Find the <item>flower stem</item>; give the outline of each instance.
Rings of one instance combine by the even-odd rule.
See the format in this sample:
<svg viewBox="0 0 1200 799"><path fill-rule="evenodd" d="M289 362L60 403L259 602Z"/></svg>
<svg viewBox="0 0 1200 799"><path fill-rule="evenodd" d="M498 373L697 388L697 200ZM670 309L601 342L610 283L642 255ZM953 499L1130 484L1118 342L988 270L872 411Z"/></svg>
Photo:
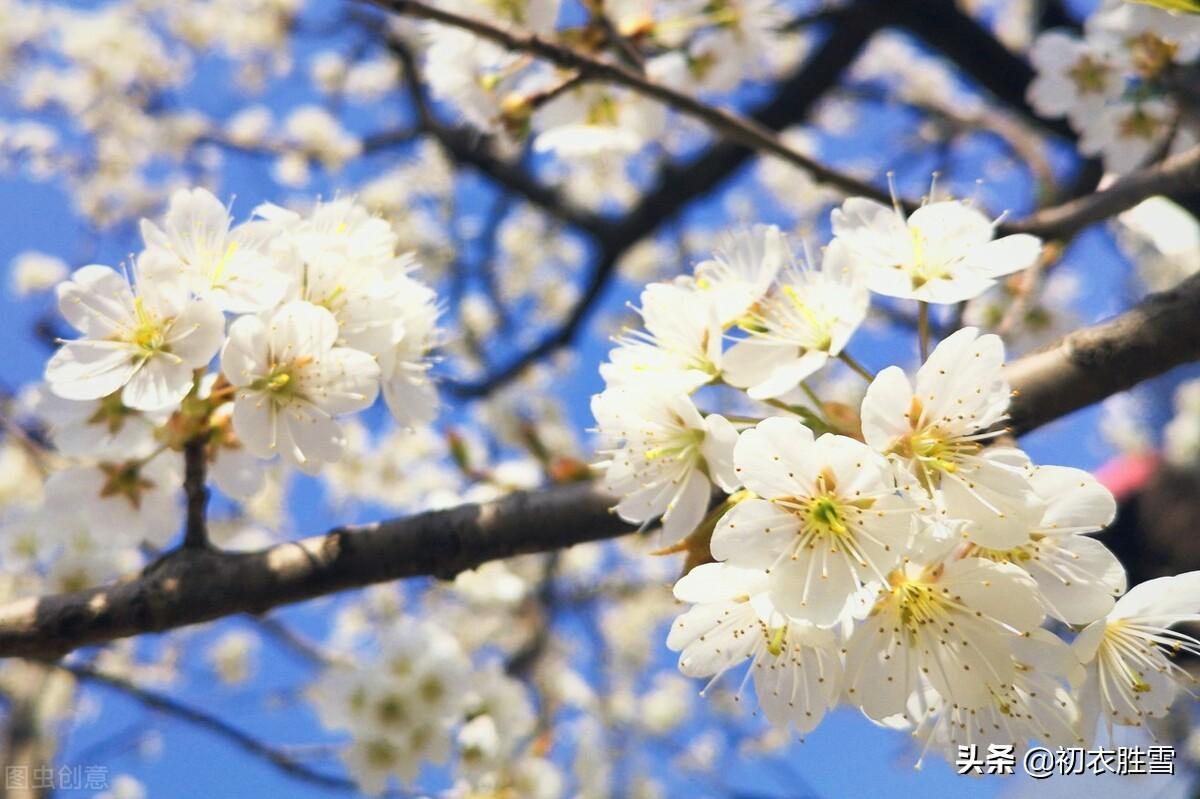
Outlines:
<svg viewBox="0 0 1200 799"><path fill-rule="evenodd" d="M869 383L875 379L875 375L846 351L842 351L838 356L844 363L861 376Z"/></svg>
<svg viewBox="0 0 1200 799"><path fill-rule="evenodd" d="M927 360L929 352L929 340L930 336L929 323L929 307L927 303L919 300L918 321L918 331L920 358L922 362Z"/></svg>

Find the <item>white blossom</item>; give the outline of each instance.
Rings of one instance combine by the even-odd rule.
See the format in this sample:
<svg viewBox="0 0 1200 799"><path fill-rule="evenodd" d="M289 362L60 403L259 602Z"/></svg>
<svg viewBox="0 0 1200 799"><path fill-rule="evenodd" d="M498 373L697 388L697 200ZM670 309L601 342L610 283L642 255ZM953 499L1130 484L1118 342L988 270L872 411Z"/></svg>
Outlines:
<svg viewBox="0 0 1200 799"><path fill-rule="evenodd" d="M738 434L721 414L702 415L685 395L660 395L615 386L592 398L592 410L600 426L601 435L611 448L604 479L608 489L622 498L616 512L629 522L646 522L661 516L665 536L671 540L688 535L704 518L714 483L728 491L737 486L733 468L733 448Z"/></svg>
<svg viewBox="0 0 1200 799"><path fill-rule="evenodd" d="M862 403L862 427L866 442L902 466L929 493L942 517L963 522L965 536L982 546L1005 549L1028 542L1030 529L1014 522L1014 515L1024 511L1035 501L1026 470L1030 459L1016 447L984 446L985 442L997 434L996 428L1006 417L1011 391L1001 372L1004 357L1003 342L995 335L980 335L975 328L962 328L940 343L917 373L915 387L898 366L887 367L872 382Z"/></svg>
<svg viewBox="0 0 1200 799"><path fill-rule="evenodd" d="M221 372L237 389L232 419L233 428L244 445L256 456L266 458L276 453L303 470L314 473L322 464L340 458L345 439L334 417L359 411L373 403L378 391L379 367L368 353L335 345L338 334L336 318L327 310L300 300L285 304L267 317L245 315L234 322L221 355Z"/></svg>
<svg viewBox="0 0 1200 799"><path fill-rule="evenodd" d="M680 671L691 677L712 677L711 684L728 671L749 660L758 701L768 719L777 726L793 725L802 735L814 729L840 699L842 671L835 634L787 616L772 603L763 572L719 564L705 564L695 568L674 586L677 599L694 605L673 622L666 644L680 653Z"/></svg>
<svg viewBox="0 0 1200 799"><path fill-rule="evenodd" d="M1182 652L1200 655L1200 643L1192 636L1169 629L1179 623L1200 621L1200 572L1193 571L1176 576L1159 578L1139 584L1119 599L1106 617L1092 623L1078 635L1072 645L1079 660L1087 669L1079 695L1083 713L1083 732L1090 742L1101 719L1111 741L1114 726L1143 726L1151 719L1163 717L1176 697L1180 683L1190 688L1196 679L1167 657Z"/></svg>
<svg viewBox="0 0 1200 799"><path fill-rule="evenodd" d="M960 201L945 200L924 205L907 217L901 211L864 198L850 198L831 214L835 239L843 241L851 258L863 272L866 283L871 290L884 295L943 304L959 302L978 296L995 283L995 279L1032 266L1041 252L1041 240L1029 234L1016 234L994 239L995 224L979 211Z"/></svg>
<svg viewBox="0 0 1200 799"><path fill-rule="evenodd" d="M120 274L103 265L84 266L58 288L58 306L64 318L84 336L64 343L46 366L46 379L52 391L67 400L97 400L120 390L123 404L136 410L155 411L176 406L193 388L193 370L206 366L220 348L225 322L217 307L204 300L191 300L181 285L168 281L139 282L136 289Z"/></svg>
<svg viewBox="0 0 1200 799"><path fill-rule="evenodd" d="M202 188L174 192L161 227L145 219L140 228L147 248L138 261L142 276L152 279L178 280L196 295L208 298L223 310L235 313L256 312L270 308L281 300L288 283L286 275L280 270L268 250L270 241L277 232L272 225L262 222L249 222L231 229L231 215L215 196Z"/></svg>
<svg viewBox="0 0 1200 799"><path fill-rule="evenodd" d="M710 545L715 558L739 567L762 569L769 575L767 586L773 605L795 619L830 628L854 611L854 598L863 582L884 581L903 556L912 527L913 502L896 490L886 461L864 444L844 436L824 435L815 440L810 430L793 418L770 418L741 434L733 451L738 480L761 498L742 500L720 519Z"/></svg>

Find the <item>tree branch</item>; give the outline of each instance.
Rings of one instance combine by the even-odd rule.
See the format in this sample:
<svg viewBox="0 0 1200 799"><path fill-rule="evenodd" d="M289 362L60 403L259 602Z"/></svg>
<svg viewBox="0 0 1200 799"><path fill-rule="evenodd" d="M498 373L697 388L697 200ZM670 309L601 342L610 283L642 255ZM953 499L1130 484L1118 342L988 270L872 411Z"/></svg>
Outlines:
<svg viewBox="0 0 1200 799"><path fill-rule="evenodd" d="M1200 188L1200 146L1196 146L1145 168L1122 176L1105 189L1079 197L1059 205L1041 210L1029 217L1003 226L1004 232L1028 232L1048 238L1068 237L1086 226L1109 218L1134 206L1151 196L1180 194Z"/></svg>
<svg viewBox="0 0 1200 799"><path fill-rule="evenodd" d="M357 784L350 779L315 770L300 762L284 751L269 745L211 713L178 701L168 695L142 687L119 677L102 672L83 664L59 664L58 668L72 675L81 681L104 686L128 697L149 709L173 716L228 741L246 753L263 759L289 777L326 788L355 793L359 791ZM410 795L392 791L382 795L397 797Z"/></svg>
<svg viewBox="0 0 1200 799"><path fill-rule="evenodd" d="M146 632L155 632L244 612L261 614L274 607L348 589L401 578L429 575L447 579L487 561L528 553L549 551L584 542L616 537L634 529L610 511L614 497L586 482L518 493L488 503L467 505L353 528L345 528L250 553L223 552L207 549L179 550L150 565L142 574L126 581L74 593L23 599L0 607L0 656L57 657L82 646Z"/></svg>
<svg viewBox="0 0 1200 799"><path fill-rule="evenodd" d="M186 442L184 449L185 475L183 485L186 498L186 523L183 547L193 549L209 546L206 517L209 494L206 484L206 446L208 442L208 434L198 434Z"/></svg>
<svg viewBox="0 0 1200 799"><path fill-rule="evenodd" d="M1149 296L1133 309L1109 321L1073 332L1053 346L1026 356L1009 365L1006 370L1009 381L1020 394L1013 400L1009 425L1018 435L1027 432L1052 420L1087 406L1182 364L1200 359L1200 336L1196 335L1196 323L1200 316L1200 275L1194 275L1172 290Z"/></svg>
<svg viewBox="0 0 1200 799"><path fill-rule="evenodd" d="M818 182L827 184L848 193L890 202L888 193L868 183L833 169L786 145L775 132L749 118L711 106L690 95L659 83L626 66L591 55L535 34L526 33L429 5L421 0L367 0L379 7L398 14L436 22L467 31L512 51L528 53L564 69L576 71L585 78L623 86L662 103L680 113L697 119L728 140L774 155L808 172Z"/></svg>
<svg viewBox="0 0 1200 799"><path fill-rule="evenodd" d="M741 169L756 153L755 148L722 140L691 161L666 166L655 186L647 191L637 206L598 237L602 249L574 308L560 326L498 371L475 383L446 383L446 387L460 397L481 397L518 377L525 368L574 341L610 280L616 275L618 262L628 249L687 207L693 200L710 192ZM801 121L850 66L883 21L879 16L849 13L841 17L824 41L797 71L784 82L776 95L751 115L757 124L776 130Z"/></svg>
<svg viewBox="0 0 1200 799"><path fill-rule="evenodd" d="M251 553L226 553L207 549L179 550L147 568L141 575L120 583L67 594L26 598L0 606L0 655L55 659L79 647L148 632L157 632L243 612L261 614L274 607L369 584L416 576L450 577L488 561L620 536L633 530L610 510L615 498L591 483L574 483L531 492L518 492L488 503L471 504L355 528L345 528ZM1150 297L1118 318L1073 333L1051 348L1019 359L1005 370L1016 393L1011 408L1011 425L1017 433L1025 432L1188 361L1200 359L1200 338L1194 335L1195 320L1200 316L1200 276L1194 276L1173 290Z"/></svg>

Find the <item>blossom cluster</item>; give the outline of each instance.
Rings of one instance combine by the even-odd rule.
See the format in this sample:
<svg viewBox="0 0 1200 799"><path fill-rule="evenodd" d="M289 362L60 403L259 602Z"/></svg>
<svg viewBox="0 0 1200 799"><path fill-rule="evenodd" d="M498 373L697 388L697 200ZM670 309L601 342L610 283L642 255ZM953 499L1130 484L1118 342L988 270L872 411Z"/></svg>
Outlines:
<svg viewBox="0 0 1200 799"><path fill-rule="evenodd" d="M1028 99L1039 113L1048 117L1064 117L1080 135L1080 151L1087 155L1102 157L1108 172L1124 173L1136 168L1164 149L1176 149L1196 143L1197 137L1172 95L1184 70L1200 56L1200 20L1193 16L1169 14L1151 7L1112 0L1086 20L1082 37L1063 31L1049 31L1039 36L1029 54L1038 76L1029 86Z"/></svg>
<svg viewBox="0 0 1200 799"><path fill-rule="evenodd" d="M425 51L425 74L433 92L471 125L494 134L510 148L527 138L536 152L552 154L575 188L592 187L580 196L600 199L620 193L627 161L667 135L667 111L660 103L630 89L576 80L571 75L507 50L462 29L431 22L420 25L418 38ZM501 7L479 0L465 0L451 5L457 13L519 28L534 34L552 34L598 51L618 40L642 63L647 78L681 90L705 94L728 94L748 80L772 77L803 52L802 36L787 29L788 7L778 0L725 0L719 3L664 3L645 0L626 0L588 8L588 19L573 29L559 28L561 5L557 0L519 0Z"/></svg>
<svg viewBox="0 0 1200 799"><path fill-rule="evenodd" d="M679 667L686 676L717 678L747 663L761 709L774 725L808 733L835 706L849 703L880 724L911 732L923 749L954 755L959 745L1079 745L1093 739L1098 723L1139 726L1164 714L1186 674L1165 655L1200 649L1200 643L1166 628L1198 617L1200 572L1143 584L1126 593L1125 571L1114 555L1091 535L1110 524L1117 508L1111 493L1086 471L1034 463L1004 432L1012 391L1003 373L1004 345L1000 337L966 326L943 338L911 379L899 365L871 374L846 348L868 311L869 293L949 304L977 297L1003 275L1033 264L1042 245L1032 236L994 237L994 225L967 202L933 201L911 214L854 197L832 213L834 237L820 258L795 262L779 229L763 225L735 234L690 276L646 287L639 309L645 329L623 333L602 370L608 386L592 403L607 452L606 481L622 518L647 525L660 518L666 537L688 551L690 568L674 587L677 599L692 606L673 623L666 643L680 654ZM822 400L813 382L840 360L868 382L858 409ZM703 409L709 404L738 410L737 416ZM1070 644L1053 631L1073 631Z"/></svg>
<svg viewBox="0 0 1200 799"><path fill-rule="evenodd" d="M431 622L400 615L384 625L378 635L378 660L334 662L309 689L311 698L324 726L351 733L351 743L341 754L360 788L371 795L381 793L393 777L408 785L416 779L424 763L445 764L454 750L458 755L458 774L480 790L513 791L522 796L559 795L561 779L556 769L537 758L518 757L518 750L526 745L535 727L534 709L521 683L505 674L501 664L493 660L476 670L456 639Z"/></svg>
<svg viewBox="0 0 1200 799"><path fill-rule="evenodd" d="M340 419L370 406L381 393L396 420L409 427L429 421L438 403L426 356L437 340L435 294L413 276L416 260L396 250L397 236L388 224L348 198L318 203L304 214L265 204L248 221L234 225L228 209L208 191L198 189L177 191L161 221L142 221L144 248L123 271L96 264L81 267L56 287L59 312L78 336L64 341L48 362L34 413L63 462L46 480L44 511L32 525L45 553L47 537L66 537L66 549L80 558L133 551L143 542L162 548L180 527L177 497L183 479L180 453L194 441L202 445L209 478L229 497L246 501L263 486L264 463L277 457L285 464L312 474L340 458L346 443ZM92 582L112 575L82 569Z"/></svg>

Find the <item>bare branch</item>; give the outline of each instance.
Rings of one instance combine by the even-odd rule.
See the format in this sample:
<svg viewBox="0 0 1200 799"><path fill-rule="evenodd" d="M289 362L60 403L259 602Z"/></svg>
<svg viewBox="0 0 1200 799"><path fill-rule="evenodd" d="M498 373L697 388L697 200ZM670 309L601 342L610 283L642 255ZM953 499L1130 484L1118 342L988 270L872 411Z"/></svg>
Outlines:
<svg viewBox="0 0 1200 799"><path fill-rule="evenodd" d="M1196 146L1143 169L1122 176L1105 189L1037 212L1030 217L1004 226L1006 232L1026 232L1048 237L1068 237L1088 225L1107 219L1138 204L1143 200L1156 195L1182 194L1200 189L1200 146Z"/></svg>
<svg viewBox="0 0 1200 799"><path fill-rule="evenodd" d="M82 646L146 632L155 632L244 612L261 614L274 607L347 589L408 577L430 575L447 579L485 562L521 554L549 551L588 541L611 538L633 530L610 511L614 497L588 483L578 483L531 492L519 492L489 503L467 505L354 528L339 528L327 534L289 542L253 553L221 552L209 549L179 549L151 565L140 575L123 582L69 594L27 598L0 607L0 656L57 657Z"/></svg>
<svg viewBox="0 0 1200 799"><path fill-rule="evenodd" d="M1183 363L1200 360L1200 336L1196 336L1196 325L1200 315L1200 275L1194 275L1172 290L1149 296L1135 308L1109 321L1071 333L1053 346L1021 358L1007 367L1007 377L1019 394L1013 401L1010 426L1017 434L1025 433L1052 420L1087 406Z"/></svg>
<svg viewBox="0 0 1200 799"><path fill-rule="evenodd" d="M137 685L122 678L99 671L89 666L80 664L59 664L58 668L69 673L81 681L103 686L118 692L149 709L175 717L228 741L247 754L261 758L289 777L326 788L355 793L359 791L357 784L350 779L315 770L299 761L283 750L273 747L215 715L196 707L181 702L167 695ZM402 797L410 794L392 791L382 794L386 796Z"/></svg>

